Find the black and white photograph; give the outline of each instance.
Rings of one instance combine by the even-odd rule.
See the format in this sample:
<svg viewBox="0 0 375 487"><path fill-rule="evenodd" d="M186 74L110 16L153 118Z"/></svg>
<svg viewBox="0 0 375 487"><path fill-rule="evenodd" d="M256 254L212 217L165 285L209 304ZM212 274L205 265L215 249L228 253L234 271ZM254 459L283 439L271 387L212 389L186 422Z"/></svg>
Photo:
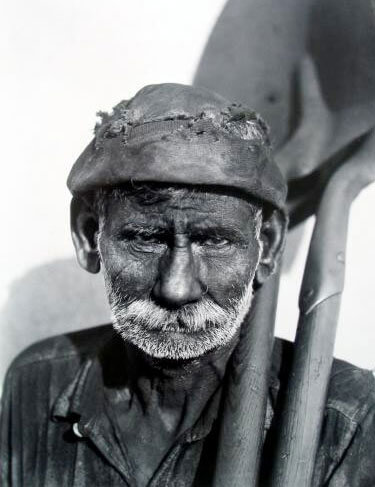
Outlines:
<svg viewBox="0 0 375 487"><path fill-rule="evenodd" d="M375 487L375 166L375 0L75 0L3 2L0 24L1 169L0 376L0 487Z"/></svg>

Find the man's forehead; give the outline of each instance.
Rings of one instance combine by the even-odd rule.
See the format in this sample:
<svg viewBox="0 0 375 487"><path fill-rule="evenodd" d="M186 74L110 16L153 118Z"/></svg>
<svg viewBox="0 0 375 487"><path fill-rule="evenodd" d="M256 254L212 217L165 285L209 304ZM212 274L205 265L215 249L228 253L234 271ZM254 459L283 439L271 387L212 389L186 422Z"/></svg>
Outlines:
<svg viewBox="0 0 375 487"><path fill-rule="evenodd" d="M254 213L257 208L255 204L241 197L225 194L210 193L197 191L177 191L164 198L162 193L159 199L157 193L154 200L150 205L137 195L131 195L118 198L112 198L107 216L112 216L123 221L135 222L157 226L168 226L177 221L197 227L211 225L216 225L249 219Z"/></svg>

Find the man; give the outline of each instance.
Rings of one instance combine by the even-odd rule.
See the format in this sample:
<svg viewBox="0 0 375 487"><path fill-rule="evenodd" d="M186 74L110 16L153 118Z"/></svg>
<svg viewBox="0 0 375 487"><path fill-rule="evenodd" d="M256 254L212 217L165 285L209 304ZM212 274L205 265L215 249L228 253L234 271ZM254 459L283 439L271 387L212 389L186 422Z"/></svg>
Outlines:
<svg viewBox="0 0 375 487"><path fill-rule="evenodd" d="M134 486L211 486L214 470L222 386L227 364L239 338L240 329L249 312L253 294L276 270L283 248L286 229L285 203L286 185L272 159L267 126L257 114L204 90L181 85L167 84L145 87L128 102L121 102L110 115L103 114L94 139L73 167L67 183L72 193L72 234L79 264L89 272L103 272L114 324L49 339L27 349L9 368L4 391L1 433L2 485L53 486L129 485ZM375 465L370 455L374 432L375 385L372 374L337 360L334 364L313 485L344 486L369 486L375 484ZM277 340L275 346L266 421L266 449L272 444L272 415L290 355L290 345ZM264 452L263 471L267 471L267 456Z"/></svg>

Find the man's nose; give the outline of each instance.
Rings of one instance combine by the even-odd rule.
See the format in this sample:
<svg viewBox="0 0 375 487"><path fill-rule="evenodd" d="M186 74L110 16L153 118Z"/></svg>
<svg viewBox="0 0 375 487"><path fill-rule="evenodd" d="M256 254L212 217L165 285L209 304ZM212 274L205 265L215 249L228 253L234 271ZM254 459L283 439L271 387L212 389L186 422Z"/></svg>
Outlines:
<svg viewBox="0 0 375 487"><path fill-rule="evenodd" d="M153 289L153 295L155 299L163 305L169 308L177 308L186 304L198 301L202 297L203 293L202 285L199 279L197 266L190 246L185 246L181 248L177 247L172 249L170 253L161 264L159 277Z"/></svg>

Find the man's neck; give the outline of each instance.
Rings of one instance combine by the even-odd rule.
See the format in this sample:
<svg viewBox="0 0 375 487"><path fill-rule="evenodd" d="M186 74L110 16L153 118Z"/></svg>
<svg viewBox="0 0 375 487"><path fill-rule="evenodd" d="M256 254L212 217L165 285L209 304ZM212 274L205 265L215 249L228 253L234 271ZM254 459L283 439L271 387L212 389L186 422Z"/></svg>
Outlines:
<svg viewBox="0 0 375 487"><path fill-rule="evenodd" d="M162 360L153 358L132 346L128 346L127 360L130 373L130 381L131 395L135 394L145 413L158 414L168 429L176 434L193 425L201 415L204 408L209 400L220 386L223 380L227 364L235 345L236 339L229 345L198 358L187 360Z"/></svg>

